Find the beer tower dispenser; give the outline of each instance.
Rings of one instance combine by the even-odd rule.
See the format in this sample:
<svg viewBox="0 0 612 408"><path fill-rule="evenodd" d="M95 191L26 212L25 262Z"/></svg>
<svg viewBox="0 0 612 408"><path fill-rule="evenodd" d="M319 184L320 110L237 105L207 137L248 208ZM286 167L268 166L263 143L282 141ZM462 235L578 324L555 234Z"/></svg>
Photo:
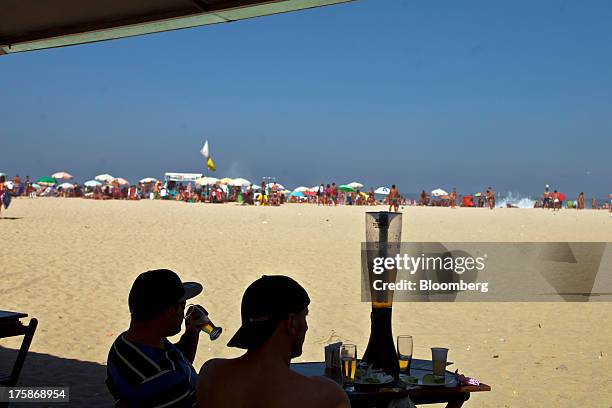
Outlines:
<svg viewBox="0 0 612 408"><path fill-rule="evenodd" d="M372 283L376 280L383 280L383 282L395 282L397 271L396 267L386 270L381 274L373 274L373 257L394 258L399 252L401 239L402 219L402 213L384 212L366 212L366 231L365 256L368 270L369 286L372 307L371 314L371 329L367 348L363 356L362 361L372 365L375 369L380 369L397 379L399 375L399 365L392 333L392 315L393 291L389 290L381 291L374 290Z"/></svg>

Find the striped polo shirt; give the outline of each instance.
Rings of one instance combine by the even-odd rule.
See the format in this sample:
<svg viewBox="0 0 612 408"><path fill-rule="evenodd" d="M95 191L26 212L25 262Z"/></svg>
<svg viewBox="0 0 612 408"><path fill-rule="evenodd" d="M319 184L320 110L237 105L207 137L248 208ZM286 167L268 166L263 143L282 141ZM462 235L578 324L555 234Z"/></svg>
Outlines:
<svg viewBox="0 0 612 408"><path fill-rule="evenodd" d="M107 385L115 397L119 398L129 406L134 407L160 408L164 407L175 408L191 408L197 406L195 395L197 376L195 370L179 349L168 341L164 340L165 348L159 348L128 341L123 333L114 342L109 352L107 366Z"/></svg>

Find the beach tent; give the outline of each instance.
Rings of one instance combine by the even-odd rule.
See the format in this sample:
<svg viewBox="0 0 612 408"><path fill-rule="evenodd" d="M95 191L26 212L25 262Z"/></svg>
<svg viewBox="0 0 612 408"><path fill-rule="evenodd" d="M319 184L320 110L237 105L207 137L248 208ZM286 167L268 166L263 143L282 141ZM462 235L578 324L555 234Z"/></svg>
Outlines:
<svg viewBox="0 0 612 408"><path fill-rule="evenodd" d="M295 191L291 192L290 196L295 197L303 197L306 195L303 192L299 191Z"/></svg>
<svg viewBox="0 0 612 408"><path fill-rule="evenodd" d="M95 178L93 179L103 182L109 182L113 180L114 178L112 175L108 174L102 174L95 176Z"/></svg>
<svg viewBox="0 0 612 408"><path fill-rule="evenodd" d="M380 187L373 192L376 194L387 195L390 193L390 189L387 187Z"/></svg>
<svg viewBox="0 0 612 408"><path fill-rule="evenodd" d="M166 181L185 182L194 182L198 179L203 177L201 173L182 173L170 172L166 172L164 176Z"/></svg>
<svg viewBox="0 0 612 408"><path fill-rule="evenodd" d="M351 187L356 190L359 189L363 188L364 186L363 184L356 182L352 182L346 185L350 187Z"/></svg>
<svg viewBox="0 0 612 408"><path fill-rule="evenodd" d="M431 192L431 195L435 197L445 196L449 195L447 194L449 193L442 189L436 189Z"/></svg>
<svg viewBox="0 0 612 408"><path fill-rule="evenodd" d="M66 172L56 172L58 173L54 173L51 177L55 178L56 179L72 179L73 177L72 175Z"/></svg>
<svg viewBox="0 0 612 408"><path fill-rule="evenodd" d="M230 22L257 17L277 14L347 2L351 0L177 0L82 1L68 0L38 1L34 0L16 0L3 3L0 19L0 55L4 54L109 40L159 32ZM223 47L222 40L213 40L214 45ZM180 47L186 44L179 39L174 45ZM162 57L165 50L159 50Z"/></svg>

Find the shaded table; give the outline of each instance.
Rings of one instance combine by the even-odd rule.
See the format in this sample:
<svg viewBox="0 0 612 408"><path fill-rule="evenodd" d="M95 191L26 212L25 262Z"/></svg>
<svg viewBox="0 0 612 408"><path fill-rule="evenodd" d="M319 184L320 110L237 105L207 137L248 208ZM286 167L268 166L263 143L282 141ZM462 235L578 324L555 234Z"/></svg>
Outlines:
<svg viewBox="0 0 612 408"><path fill-rule="evenodd" d="M432 387L428 386L416 386L406 389L404 383L398 381L370 391L357 391L347 393L353 408L364 407L375 407L386 408L390 401L408 396L417 405L439 403L447 403L447 408L461 407L465 401L469 400L471 392L482 392L491 390L490 386L481 383L479 386L461 385ZM341 379L339 371L326 370L324 362L308 362L306 363L294 363L290 365L293 370L307 376L325 376L341 384ZM431 374L431 361L426 360L412 359L411 374L416 374L415 371L421 370ZM453 374L447 372L448 376Z"/></svg>

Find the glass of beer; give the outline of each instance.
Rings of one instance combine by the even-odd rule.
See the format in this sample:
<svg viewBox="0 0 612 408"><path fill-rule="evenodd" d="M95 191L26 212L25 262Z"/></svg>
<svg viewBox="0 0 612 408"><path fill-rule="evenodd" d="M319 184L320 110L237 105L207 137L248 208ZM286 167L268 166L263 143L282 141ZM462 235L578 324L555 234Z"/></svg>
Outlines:
<svg viewBox="0 0 612 408"><path fill-rule="evenodd" d="M346 391L355 391L354 384L356 370L357 364L357 356L356 345L352 344L343 344L340 350L340 354L342 377L343 386Z"/></svg>
<svg viewBox="0 0 612 408"><path fill-rule="evenodd" d="M432 354L432 373L435 380L439 380L443 381L445 378L445 374L447 358L448 348L443 348L435 347L431 348Z"/></svg>
<svg viewBox="0 0 612 408"><path fill-rule="evenodd" d="M412 336L407 335L397 336L397 352L399 364L400 373L409 376L410 374L410 369L413 351L413 340Z"/></svg>
<svg viewBox="0 0 612 408"><path fill-rule="evenodd" d="M185 321L190 320L190 323L193 325L201 326L201 330L207 334L208 334L211 340L215 340L219 337L222 332L222 328L215 325L210 319L206 310L203 306L199 305L192 304L188 306L187 313L185 317Z"/></svg>

